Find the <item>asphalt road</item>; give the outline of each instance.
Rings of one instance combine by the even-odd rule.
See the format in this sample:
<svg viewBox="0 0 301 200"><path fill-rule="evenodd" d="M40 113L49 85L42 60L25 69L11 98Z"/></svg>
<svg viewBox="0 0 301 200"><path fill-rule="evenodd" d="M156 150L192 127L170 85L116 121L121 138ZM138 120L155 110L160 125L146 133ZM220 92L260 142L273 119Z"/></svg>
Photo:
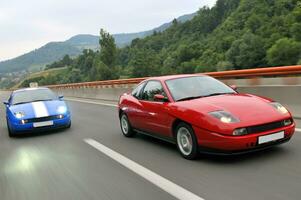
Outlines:
<svg viewBox="0 0 301 200"><path fill-rule="evenodd" d="M133 139L124 138L121 134L116 109L115 107L69 101L73 116L72 129L53 133L44 133L15 138L8 138L3 105L0 110L0 200L14 200L79 199L88 200L92 199L103 200L134 200L175 199L174 197L142 177L131 171L101 152L84 142L85 138L91 138L150 170L206 200L269 200L299 200L301 195L301 137L298 131L289 143L265 151L241 156L225 157L201 155L197 161L189 161L182 158L173 145L144 136L139 135ZM7 98L5 94L0 93L0 100Z"/></svg>

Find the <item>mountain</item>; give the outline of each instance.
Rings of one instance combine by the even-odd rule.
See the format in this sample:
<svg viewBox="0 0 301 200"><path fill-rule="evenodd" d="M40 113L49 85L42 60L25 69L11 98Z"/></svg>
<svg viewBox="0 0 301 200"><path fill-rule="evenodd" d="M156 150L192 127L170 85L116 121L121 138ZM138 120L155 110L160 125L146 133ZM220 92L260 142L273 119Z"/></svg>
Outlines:
<svg viewBox="0 0 301 200"><path fill-rule="evenodd" d="M95 50L99 48L99 36L97 36L86 34L81 34L73 37L63 42L51 42L40 48L13 59L0 62L0 73L7 73L23 71L39 71L44 68L47 64L51 63L60 59L67 54L72 57L79 55L83 49L91 49ZM165 30L173 24L170 22L148 31L133 33L125 33L117 34L113 35L115 39L116 43L118 47L123 47L131 43L132 40L136 38L143 38L150 35L155 31L160 32ZM183 22L190 20L196 15L196 13L185 15L177 18L178 21Z"/></svg>
<svg viewBox="0 0 301 200"><path fill-rule="evenodd" d="M123 78L136 77L158 76L168 74L197 73L238 69L274 66L285 66L301 64L301 11L300 0L251 0L217 0L216 5L211 8L205 7L200 9L194 18L181 24L174 20L164 31L154 33L144 38L135 40L129 46L119 49L115 55L110 50L111 46L104 46L107 51L106 56L98 52L86 51L71 61L67 68L67 72L54 74L38 79L39 85L47 85L111 79L117 77ZM107 64L106 59L115 57L114 65ZM58 61L56 67L63 67L67 65L63 61ZM27 83L37 81L37 79L27 80Z"/></svg>
<svg viewBox="0 0 301 200"><path fill-rule="evenodd" d="M81 50L86 49L90 49L94 50L98 49L99 44L99 37L97 36L86 34L81 34L74 36L64 42L65 44L70 45L77 48L77 49Z"/></svg>
<svg viewBox="0 0 301 200"><path fill-rule="evenodd" d="M122 76L138 77L155 76L168 74L189 73L198 73L212 71L217 71L275 66L284 66L301 64L301 7L300 0L270 0L266 1L258 0L218 0L213 8L202 8L194 18L184 23L175 23L164 31L133 42L130 47L121 49L117 63L124 68Z"/></svg>
<svg viewBox="0 0 301 200"><path fill-rule="evenodd" d="M71 45L67 44L63 42L51 42L38 49L32 51L28 53L13 59L1 62L0 63L0 73L5 73L21 71L25 70L32 71L37 71L41 70L41 68L47 64L52 62L55 60L61 59L63 55L69 54L71 56L75 56L81 53L81 51L77 48Z"/></svg>
<svg viewBox="0 0 301 200"><path fill-rule="evenodd" d="M169 28L172 24L172 22L168 22L170 23L166 23L158 27L148 31L146 31L135 33L129 33L115 34L113 35L115 39L116 43L118 47L123 47L128 45L132 42L131 41L137 38L143 38L151 35L155 32L160 32L164 31ZM198 14L196 13L191 13L193 14L189 14L181 16L177 18L177 21L183 23L192 19Z"/></svg>

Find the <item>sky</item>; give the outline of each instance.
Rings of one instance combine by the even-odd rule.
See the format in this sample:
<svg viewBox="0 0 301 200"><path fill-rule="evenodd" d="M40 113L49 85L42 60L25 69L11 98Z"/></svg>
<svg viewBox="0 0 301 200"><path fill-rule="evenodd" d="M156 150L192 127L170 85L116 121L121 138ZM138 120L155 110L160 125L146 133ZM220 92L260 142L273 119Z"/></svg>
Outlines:
<svg viewBox="0 0 301 200"><path fill-rule="evenodd" d="M40 47L51 41L64 41L77 34L91 34L98 35L100 28L103 28L111 33L126 33L143 31L152 29L175 18L185 14L189 14L194 12L205 5L211 7L215 4L216 0L119 0L25 0L0 0L0 61L10 59L18 56Z"/></svg>

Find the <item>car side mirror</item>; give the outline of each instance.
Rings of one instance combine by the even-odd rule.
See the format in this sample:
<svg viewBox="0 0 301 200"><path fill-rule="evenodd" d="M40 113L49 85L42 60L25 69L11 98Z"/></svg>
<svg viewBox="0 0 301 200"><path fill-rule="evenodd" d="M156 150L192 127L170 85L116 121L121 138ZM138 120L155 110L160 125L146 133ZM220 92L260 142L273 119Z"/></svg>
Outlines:
<svg viewBox="0 0 301 200"><path fill-rule="evenodd" d="M9 102L8 101L4 101L3 104L7 106L9 105Z"/></svg>
<svg viewBox="0 0 301 200"><path fill-rule="evenodd" d="M230 86L233 90L237 91L237 89L238 89L236 85L232 85Z"/></svg>
<svg viewBox="0 0 301 200"><path fill-rule="evenodd" d="M65 97L63 95L59 95L58 99L59 98L61 100Z"/></svg>
<svg viewBox="0 0 301 200"><path fill-rule="evenodd" d="M155 96L154 94L154 100L160 102L167 102L168 100L168 98L160 94L156 94Z"/></svg>

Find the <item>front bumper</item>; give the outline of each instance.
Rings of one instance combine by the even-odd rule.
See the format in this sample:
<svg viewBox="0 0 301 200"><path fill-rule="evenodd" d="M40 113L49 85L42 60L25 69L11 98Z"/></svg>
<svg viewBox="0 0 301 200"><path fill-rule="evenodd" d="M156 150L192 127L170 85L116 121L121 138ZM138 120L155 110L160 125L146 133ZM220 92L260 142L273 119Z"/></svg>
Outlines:
<svg viewBox="0 0 301 200"><path fill-rule="evenodd" d="M10 125L12 131L16 133L20 133L35 132L39 132L43 131L54 130L68 127L71 123L71 119L70 115L66 115L68 116L64 116L64 118L60 119L55 119L50 121L53 121L53 125L49 126L39 127L38 128L34 127L34 123L30 123L22 124L19 122L15 122L11 124Z"/></svg>
<svg viewBox="0 0 301 200"><path fill-rule="evenodd" d="M261 150L267 148L280 144L284 143L289 141L293 135L295 131L295 123L289 126L260 133L255 134L251 134L243 136L235 136L223 135L205 130L195 127L193 127L197 137L199 148L204 152L220 154L238 154ZM266 143L262 144L258 144L258 137L271 134L280 132L284 130L284 138Z"/></svg>

